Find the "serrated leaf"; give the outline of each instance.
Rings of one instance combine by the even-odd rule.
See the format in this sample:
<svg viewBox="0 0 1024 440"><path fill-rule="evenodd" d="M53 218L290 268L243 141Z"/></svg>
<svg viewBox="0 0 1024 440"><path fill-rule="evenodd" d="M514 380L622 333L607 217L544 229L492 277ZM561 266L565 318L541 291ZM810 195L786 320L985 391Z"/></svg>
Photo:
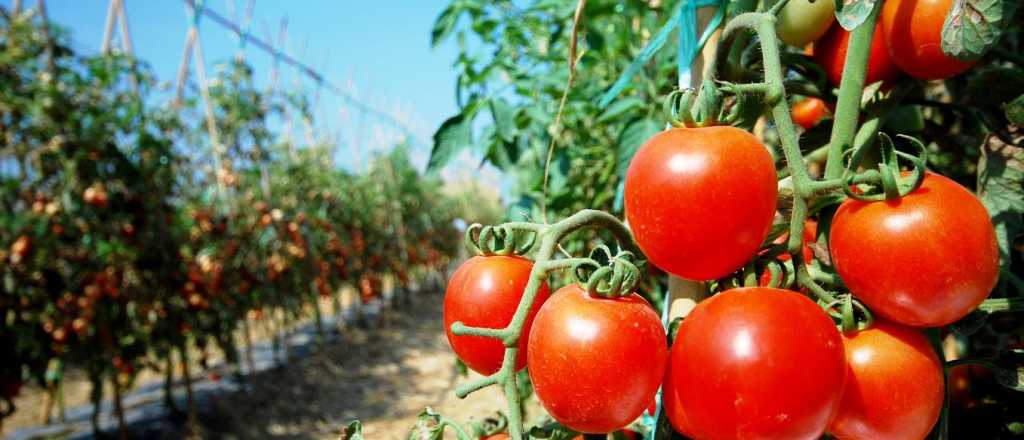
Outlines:
<svg viewBox="0 0 1024 440"><path fill-rule="evenodd" d="M490 108L494 122L496 133L500 139L506 142L512 142L516 134L516 129L514 117L515 111L507 101L502 98L490 99Z"/></svg>
<svg viewBox="0 0 1024 440"><path fill-rule="evenodd" d="M470 122L465 118L463 114L459 114L450 118L443 123L434 135L434 145L428 162L427 173L436 173L446 165L464 149L470 145L471 141L471 129Z"/></svg>
<svg viewBox="0 0 1024 440"><path fill-rule="evenodd" d="M630 96L616 101L605 109L605 110L596 120L596 122L601 123L613 120L634 109L643 106L644 101L638 97L634 96Z"/></svg>
<svg viewBox="0 0 1024 440"><path fill-rule="evenodd" d="M848 31L852 31L866 20L874 8L878 0L835 0L836 4L835 12L836 18L842 28Z"/></svg>
<svg viewBox="0 0 1024 440"><path fill-rule="evenodd" d="M1020 95L1012 101L1007 104L1005 108L1005 113L1007 120L1016 125L1024 127L1024 95Z"/></svg>
<svg viewBox="0 0 1024 440"><path fill-rule="evenodd" d="M982 155L979 165L979 196L988 210L994 225L1003 269L1009 271L1011 260L1010 253L1013 240L1024 231L1024 149L1004 143L998 136L990 135L982 146Z"/></svg>
<svg viewBox="0 0 1024 440"><path fill-rule="evenodd" d="M977 60L998 42L1004 31L1013 18L1017 6L1018 0L956 0L946 17L942 30L942 51L948 56L965 61Z"/></svg>

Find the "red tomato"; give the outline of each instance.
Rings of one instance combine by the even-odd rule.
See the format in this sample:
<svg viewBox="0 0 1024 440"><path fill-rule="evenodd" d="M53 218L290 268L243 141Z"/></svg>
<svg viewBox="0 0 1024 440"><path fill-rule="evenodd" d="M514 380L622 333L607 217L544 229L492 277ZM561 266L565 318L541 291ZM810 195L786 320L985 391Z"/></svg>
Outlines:
<svg viewBox="0 0 1024 440"><path fill-rule="evenodd" d="M528 344L528 370L537 396L549 414L562 425L582 433L607 433L623 428L641 415L655 395L663 377L667 360L666 335L657 312L641 297L635 293L613 299L591 296L575 283L559 290L542 306L535 319Z"/></svg>
<svg viewBox="0 0 1024 440"><path fill-rule="evenodd" d="M481 336L456 336L451 333L451 325L459 321L468 326L500 329L508 325L519 305L533 267L533 262L518 256L476 256L463 263L451 277L444 297L444 319L446 336L457 356L472 370L485 375L498 372L504 359L505 346L500 340ZM519 342L520 352L516 365L517 371L526 365L525 350L533 318L540 306L550 296L546 283L540 287L523 329Z"/></svg>
<svg viewBox="0 0 1024 440"><path fill-rule="evenodd" d="M481 437L480 436L480 440L507 440L511 437L506 433L497 433L489 436Z"/></svg>
<svg viewBox="0 0 1024 440"><path fill-rule="evenodd" d="M922 439L926 437L938 419L943 405L944 391L943 367L925 335L916 329L884 321L876 321L872 328L843 336L849 370L840 408L829 430L836 437L845 440L874 439Z"/></svg>
<svg viewBox="0 0 1024 440"><path fill-rule="evenodd" d="M941 31L946 17L955 0L887 0L884 4L881 17L881 24L886 46L892 59L898 67L914 78L930 80L950 78L970 68L976 62L963 62L947 56L941 50Z"/></svg>
<svg viewBox="0 0 1024 440"><path fill-rule="evenodd" d="M681 361L675 360L682 355L676 353L676 350L672 349L669 355L669 367L666 371L662 387L662 400L663 410L668 418L673 428L678 432L688 437L694 437L690 428L689 422L684 414L677 390L674 384L672 366ZM677 340L680 333L677 332Z"/></svg>
<svg viewBox="0 0 1024 440"><path fill-rule="evenodd" d="M698 304L681 325L672 349L670 369L672 387L665 394L676 393L676 415L686 413L684 426L674 426L699 438L818 439L832 419L839 405L847 367L840 334L829 316L809 298L792 291L768 288L739 288L720 293Z"/></svg>
<svg viewBox="0 0 1024 440"><path fill-rule="evenodd" d="M755 254L767 235L774 217L777 195L777 177L773 160L763 144L748 132L729 126L671 129L654 136L641 147L633 158L625 178L625 213L638 245L652 263L662 270L687 279L700 280L717 279L738 269Z"/></svg>
<svg viewBox="0 0 1024 440"><path fill-rule="evenodd" d="M824 117L828 111L827 107L824 101L818 98L811 97L796 103L791 107L791 113L793 122L805 129L810 129L816 126Z"/></svg>
<svg viewBox="0 0 1024 440"><path fill-rule="evenodd" d="M850 37L850 32L845 31L837 22L831 28L814 46L814 61L824 69L830 82L838 87L841 81ZM877 26L872 40L865 79L865 86L880 81L891 82L899 78L902 73L890 57L884 42L884 38L880 30Z"/></svg>
<svg viewBox="0 0 1024 440"><path fill-rule="evenodd" d="M851 199L844 202L834 216L830 234L830 248L833 264L850 291L878 315L903 324L925 327L942 326L958 320L975 308L986 298L997 281L999 270L999 255L993 226L985 207L970 191L944 176L928 173L920 188L897 201L864 202Z"/></svg>

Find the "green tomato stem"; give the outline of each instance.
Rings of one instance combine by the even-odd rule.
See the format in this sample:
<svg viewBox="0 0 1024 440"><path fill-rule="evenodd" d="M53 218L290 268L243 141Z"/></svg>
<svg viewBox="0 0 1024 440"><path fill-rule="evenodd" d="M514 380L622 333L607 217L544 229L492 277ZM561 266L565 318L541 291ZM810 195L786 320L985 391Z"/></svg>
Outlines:
<svg viewBox="0 0 1024 440"><path fill-rule="evenodd" d="M842 162L843 152L854 144L865 81L870 50L878 16L882 2L876 2L875 7L862 24L852 31L847 51L835 114L835 119L829 143L829 152L824 174L825 178L835 178L841 176L845 168Z"/></svg>

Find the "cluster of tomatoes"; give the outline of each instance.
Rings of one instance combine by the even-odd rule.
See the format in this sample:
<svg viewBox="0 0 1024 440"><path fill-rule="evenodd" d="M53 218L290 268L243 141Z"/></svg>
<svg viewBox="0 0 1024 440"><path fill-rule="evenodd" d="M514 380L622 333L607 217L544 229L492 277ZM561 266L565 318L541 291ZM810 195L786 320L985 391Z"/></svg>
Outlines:
<svg viewBox="0 0 1024 440"><path fill-rule="evenodd" d="M551 294L545 283L537 291L518 342L451 333L452 324L501 329L511 322L533 273L533 262L520 256L473 256L452 275L443 306L447 337L457 356L471 369L485 375L497 373L506 359L506 344L517 343L516 370L526 367L538 398L553 419L579 433L608 433L624 428L642 414L661 388L665 412L676 431L694 438L818 438L826 432L842 439L923 438L934 428L944 405L946 381L942 361L923 329L946 326L966 316L985 300L998 281L1000 259L993 224L984 205L971 191L945 176L926 171L919 186L901 197L875 201L868 198L848 198L821 219L806 219L801 252L768 258L764 245L779 214L777 166L765 145L752 134L731 126L669 129L652 137L635 153L625 178L625 213L636 242L653 266L682 279L711 282L719 292L699 303L681 323L670 343L658 313L636 292L612 298L593 295L574 283ZM972 66L941 53L941 27L952 0L923 1L889 0L884 4L870 53L866 83L890 83L903 74L923 80L949 78ZM791 260L831 274L874 318L866 328L838 327L830 314L836 305L816 302L797 284L791 290L771 287L771 275L763 272L758 286L731 288L720 282L760 258ZM814 57L834 85L840 84L850 34L834 22L834 1L792 0L781 10L778 25L780 39L798 47L814 42ZM800 102L793 118L806 129L815 125L826 109L821 100ZM811 249L819 242L823 257ZM868 186L850 189L862 194Z"/></svg>
<svg viewBox="0 0 1024 440"><path fill-rule="evenodd" d="M834 268L851 293L878 316L873 327L841 334L824 307L797 291L760 287L728 289L699 304L680 326L670 350L659 314L636 292L616 298L596 297L573 283L550 295L547 285L539 287L518 343L517 368L527 367L537 396L551 416L570 429L588 433L611 432L625 427L644 412L661 386L665 408L676 431L698 438L816 438L826 431L845 439L922 438L933 428L944 402L943 366L921 328L943 326L961 318L982 303L997 280L999 260L993 226L983 205L970 191L940 175L928 173L920 187L895 202L846 200L833 215L828 243ZM626 215L638 244L654 266L685 279L712 281L730 275L760 254L776 214L777 187L775 165L764 145L747 132L733 127L675 128L654 136L636 153L626 178ZM494 338L452 335L451 325L456 322L475 327L503 328L511 321L531 276L534 263L520 256L475 256L463 264L451 277L444 302L446 333L456 354L471 369L485 375L499 371L505 358L505 344ZM805 248L802 255L806 264L814 256Z"/></svg>
<svg viewBox="0 0 1024 440"><path fill-rule="evenodd" d="M883 87L890 86L904 74L916 79L933 80L950 78L969 69L975 62L962 61L945 55L941 48L942 28L948 12L953 5L953 0L887 0L884 4L872 40L866 69L865 86L882 81ZM835 2L815 0L792 0L783 7L778 17L777 32L780 39L790 45L807 49L833 86L838 86L841 81L851 34L835 22ZM792 108L793 121L806 129L810 129L829 113L828 105L820 99L811 97L795 103Z"/></svg>

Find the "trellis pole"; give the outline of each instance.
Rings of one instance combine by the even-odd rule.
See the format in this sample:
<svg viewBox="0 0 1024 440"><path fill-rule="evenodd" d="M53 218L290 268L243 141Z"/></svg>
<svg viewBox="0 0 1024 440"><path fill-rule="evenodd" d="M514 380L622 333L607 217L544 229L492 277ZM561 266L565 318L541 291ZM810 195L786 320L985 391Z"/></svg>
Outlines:
<svg viewBox="0 0 1024 440"><path fill-rule="evenodd" d="M122 52L131 57L131 65L132 75L130 79L133 92L137 95L139 94L139 82L136 74L133 45L127 19L127 15L125 11L124 0L111 0L109 4L104 31L103 39L101 43L101 54L106 55L110 53L111 44L115 30L115 21L121 33L120 40Z"/></svg>

